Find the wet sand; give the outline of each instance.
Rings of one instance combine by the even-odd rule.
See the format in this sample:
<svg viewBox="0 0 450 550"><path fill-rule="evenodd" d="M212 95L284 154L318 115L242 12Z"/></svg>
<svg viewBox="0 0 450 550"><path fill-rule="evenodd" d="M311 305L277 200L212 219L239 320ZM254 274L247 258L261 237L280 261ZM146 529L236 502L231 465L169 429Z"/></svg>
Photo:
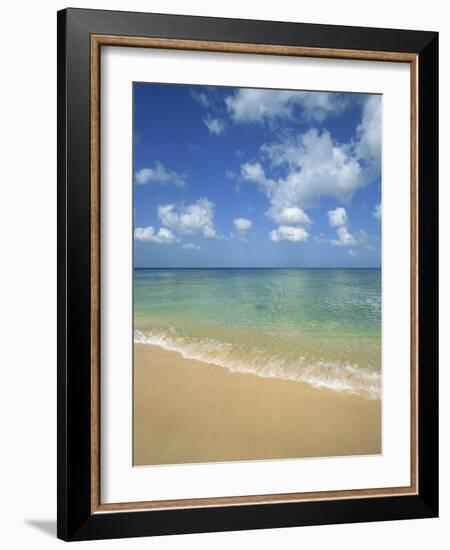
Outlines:
<svg viewBox="0 0 450 550"><path fill-rule="evenodd" d="M143 465L211 462L376 454L381 453L381 401L326 389L317 389L303 383L262 377L251 374L231 373L225 368L183 358L179 353L164 350L156 346L136 343L134 347L134 465Z"/></svg>

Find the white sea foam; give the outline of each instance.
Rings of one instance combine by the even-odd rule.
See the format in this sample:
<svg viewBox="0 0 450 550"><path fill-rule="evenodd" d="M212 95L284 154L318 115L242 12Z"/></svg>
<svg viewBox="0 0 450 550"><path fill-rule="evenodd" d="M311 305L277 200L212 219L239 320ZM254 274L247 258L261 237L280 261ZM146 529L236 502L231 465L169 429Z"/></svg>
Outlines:
<svg viewBox="0 0 450 550"><path fill-rule="evenodd" d="M250 373L263 377L270 377L306 383L317 388L324 388L361 395L370 399L381 399L381 373L353 364L339 364L325 360L318 360L313 363L309 362L303 357L299 357L294 360L274 355L269 355L256 348L245 349L241 346L236 346L230 343L207 338L194 338L181 335L174 330L153 330L144 332L137 329L134 333L134 342L159 346L163 349L180 353L185 359L191 359L226 368L231 372Z"/></svg>
<svg viewBox="0 0 450 550"><path fill-rule="evenodd" d="M353 364L339 364L331 361L321 360L309 362L303 357L299 357L294 360L274 355L269 355L256 348L245 349L227 342L221 342L208 338L193 338L181 335L173 330L155 330L144 332L138 330L134 331L134 342L158 346L165 350L178 352L186 359L193 359L225 368L232 372L249 373L264 377L268 377L307 383L317 388L326 388L361 395L370 399L381 399L381 373Z"/></svg>

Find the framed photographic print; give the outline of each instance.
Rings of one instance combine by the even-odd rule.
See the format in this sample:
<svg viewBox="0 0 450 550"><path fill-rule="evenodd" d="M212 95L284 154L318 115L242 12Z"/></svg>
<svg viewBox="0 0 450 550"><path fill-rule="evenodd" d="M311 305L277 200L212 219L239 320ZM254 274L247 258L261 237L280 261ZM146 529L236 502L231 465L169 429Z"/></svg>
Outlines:
<svg viewBox="0 0 450 550"><path fill-rule="evenodd" d="M74 540L432 517L438 514L437 206L438 192L438 33L137 13L69 9L58 12L58 210L59 321L58 376L58 537Z"/></svg>

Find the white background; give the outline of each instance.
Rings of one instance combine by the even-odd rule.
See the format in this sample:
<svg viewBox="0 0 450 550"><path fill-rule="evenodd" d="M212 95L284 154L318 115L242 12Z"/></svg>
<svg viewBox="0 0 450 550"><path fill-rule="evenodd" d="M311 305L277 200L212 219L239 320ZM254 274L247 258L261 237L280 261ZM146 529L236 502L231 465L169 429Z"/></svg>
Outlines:
<svg viewBox="0 0 450 550"><path fill-rule="evenodd" d="M115 47L103 50L101 86L102 100L102 209L109 214L102 219L102 278L101 435L101 501L105 503L241 495L269 494L402 486L410 484L410 330L410 222L410 132L410 66L400 63L376 63L368 61L285 58L270 56L159 50ZM151 81L241 86L271 87L382 93L383 117L382 129L383 157L382 183L383 211L382 348L383 368L383 398L382 455L275 461L254 461L132 468L132 340L126 336L132 334L132 185L123 185L132 175L132 81Z"/></svg>
<svg viewBox="0 0 450 550"><path fill-rule="evenodd" d="M50 548L63 543L54 539L56 506L56 10L66 6L63 2L49 0L44 3L23 2L2 6L2 77L0 109L1 132L0 197L1 273L0 298L1 347L0 426L2 452L0 456L0 509L2 546L6 548ZM101 547L116 548L131 547L165 549L199 549L241 547L315 548L376 549L401 545L410 549L447 548L450 534L450 450L449 401L445 391L450 384L448 334L450 327L449 285L441 284L441 459L441 519L371 524L315 527L253 532L212 534L84 543L82 548ZM445 161L450 146L448 98L450 94L450 22L443 2L438 0L401 2L378 0L376 8L359 0L308 2L301 3L284 0L273 2L230 0L226 2L155 0L151 2L100 0L96 2L76 2L78 7L132 10L369 26L440 30L441 156ZM443 161L441 171L441 282L450 280L449 242L450 220L445 208L450 203L449 168Z"/></svg>

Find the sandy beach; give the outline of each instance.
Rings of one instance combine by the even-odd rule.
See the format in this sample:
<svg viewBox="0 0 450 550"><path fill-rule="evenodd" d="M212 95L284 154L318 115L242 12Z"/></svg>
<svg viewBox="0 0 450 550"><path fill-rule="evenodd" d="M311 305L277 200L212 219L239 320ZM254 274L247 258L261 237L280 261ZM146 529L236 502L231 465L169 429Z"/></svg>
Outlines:
<svg viewBox="0 0 450 550"><path fill-rule="evenodd" d="M381 453L381 401L326 389L317 389L303 383L272 378L264 378L251 374L231 373L225 368L183 358L179 353L164 350L156 346L134 343L134 465L143 465L314 457L374 454Z"/></svg>

